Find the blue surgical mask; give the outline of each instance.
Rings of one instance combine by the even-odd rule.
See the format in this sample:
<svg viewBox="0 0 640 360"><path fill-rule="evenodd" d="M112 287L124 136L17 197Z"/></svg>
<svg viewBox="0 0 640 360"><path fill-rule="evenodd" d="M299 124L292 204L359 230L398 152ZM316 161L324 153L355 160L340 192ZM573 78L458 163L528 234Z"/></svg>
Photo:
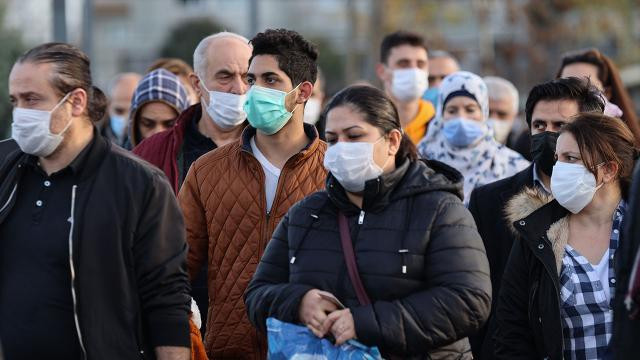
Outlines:
<svg viewBox="0 0 640 360"><path fill-rule="evenodd" d="M437 87L429 87L424 93L422 98L430 102L435 106L436 104L439 92L439 88Z"/></svg>
<svg viewBox="0 0 640 360"><path fill-rule="evenodd" d="M466 147L472 144L485 134L485 125L480 122L459 117L445 121L443 128L443 135L451 145L458 147Z"/></svg>
<svg viewBox="0 0 640 360"><path fill-rule="evenodd" d="M126 125L126 121L124 117L119 115L111 115L110 118L110 126L113 132L118 138L122 138L123 137Z"/></svg>
<svg viewBox="0 0 640 360"><path fill-rule="evenodd" d="M295 91L297 87L287 93L283 91L253 85L247 93L247 99L244 105L244 110L247 114L247 118L251 126L268 135L273 135L282 129L290 119L295 108L290 112L286 110L285 101L287 95Z"/></svg>

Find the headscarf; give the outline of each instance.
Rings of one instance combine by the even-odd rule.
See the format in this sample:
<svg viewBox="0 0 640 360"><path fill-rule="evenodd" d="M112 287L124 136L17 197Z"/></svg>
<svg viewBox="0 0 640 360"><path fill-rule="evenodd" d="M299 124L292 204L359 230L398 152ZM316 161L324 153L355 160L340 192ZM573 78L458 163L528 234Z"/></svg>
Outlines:
<svg viewBox="0 0 640 360"><path fill-rule="evenodd" d="M418 150L421 157L446 163L461 172L464 177L464 201L467 205L471 192L475 188L513 175L529 166L529 162L516 152L499 143L494 139L493 130L486 122L489 116L488 93L487 87L480 77L470 72L460 71L449 75L444 79L440 87L436 118L429 127L427 135L418 145ZM442 134L444 109L449 97L467 93L473 96L481 108L484 133L480 140L467 147L457 147L450 144Z"/></svg>
<svg viewBox="0 0 640 360"><path fill-rule="evenodd" d="M189 101L187 91L176 75L166 70L161 68L152 71L145 75L138 85L133 95L132 100L130 114L130 136L131 145L134 147L143 139L137 139L136 128L136 120L138 111L146 104L152 102L161 102L173 108L179 114L183 112L189 105Z"/></svg>

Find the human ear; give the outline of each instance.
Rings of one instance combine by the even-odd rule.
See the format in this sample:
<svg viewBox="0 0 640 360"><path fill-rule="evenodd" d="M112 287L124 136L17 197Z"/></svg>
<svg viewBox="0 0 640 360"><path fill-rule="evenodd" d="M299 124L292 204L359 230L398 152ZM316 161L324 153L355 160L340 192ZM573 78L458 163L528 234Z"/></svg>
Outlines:
<svg viewBox="0 0 640 360"><path fill-rule="evenodd" d="M388 134L389 144L389 150L388 155L391 156L395 156L398 152L400 148L402 142L403 136L402 132L400 130L394 129Z"/></svg>
<svg viewBox="0 0 640 360"><path fill-rule="evenodd" d="M306 81L301 83L298 87L299 94L298 95L296 99L296 104L302 104L306 102L311 96L313 92L314 85L310 82Z"/></svg>
<svg viewBox="0 0 640 360"><path fill-rule="evenodd" d="M69 96L68 101L71 105L71 115L75 117L81 116L85 114L88 107L88 98L87 93L84 89L78 88L73 91Z"/></svg>

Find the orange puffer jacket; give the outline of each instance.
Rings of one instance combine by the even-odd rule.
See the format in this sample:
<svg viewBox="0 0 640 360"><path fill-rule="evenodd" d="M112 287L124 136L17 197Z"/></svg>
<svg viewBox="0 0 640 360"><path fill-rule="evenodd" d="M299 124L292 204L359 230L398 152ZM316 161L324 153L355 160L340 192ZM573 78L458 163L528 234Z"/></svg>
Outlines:
<svg viewBox="0 0 640 360"><path fill-rule="evenodd" d="M184 214L189 250L187 259L190 278L194 279L206 261L208 261L209 304L205 348L210 359L266 359L266 339L264 334L259 334L249 322L243 301L243 294L255 271L266 245L277 225L291 206L308 195L324 188L326 177L323 161L327 145L319 139L317 132L313 126L305 124L305 133L312 140L307 147L287 161L281 172L275 197L270 212L266 211L265 176L260 163L252 153L250 142L256 130L250 127L245 130L240 140L217 149L199 158L191 167L178 196Z"/></svg>

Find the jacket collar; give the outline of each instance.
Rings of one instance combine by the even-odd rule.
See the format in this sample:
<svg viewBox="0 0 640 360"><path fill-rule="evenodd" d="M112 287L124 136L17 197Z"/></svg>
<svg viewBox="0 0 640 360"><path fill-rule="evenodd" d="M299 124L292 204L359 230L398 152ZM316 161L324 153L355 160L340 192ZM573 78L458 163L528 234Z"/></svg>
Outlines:
<svg viewBox="0 0 640 360"><path fill-rule="evenodd" d="M369 212L381 212L390 203L402 198L406 198L433 191L445 191L453 194L462 200L462 176L459 172L443 163L433 160L422 160L412 161L406 160L392 172L366 182L363 197L363 210ZM349 200L344 189L330 173L325 186L330 199L341 210L349 212L356 212L360 210Z"/></svg>
<svg viewBox="0 0 640 360"><path fill-rule="evenodd" d="M112 145L110 141L99 133L99 130L94 125L93 130L93 139L69 165L80 183L94 175L100 165L110 150ZM25 153L21 152L22 156L21 155L20 165L28 165L34 161L34 157Z"/></svg>
<svg viewBox="0 0 640 360"><path fill-rule="evenodd" d="M287 161L287 166L294 166L312 156L319 148L323 142L320 138L315 126L310 124L304 123L304 131L310 141L305 148L304 148L289 161ZM248 125L243 131L240 139L241 145L241 150L253 154L250 142L251 138L255 136L257 131L254 127Z"/></svg>
<svg viewBox="0 0 640 360"><path fill-rule="evenodd" d="M189 107L179 115L178 120L177 118L176 126L172 129L175 142L174 143L174 150L177 153L182 145L187 128L192 122L194 118L198 118L202 116L202 112L201 103L197 103Z"/></svg>
<svg viewBox="0 0 640 360"><path fill-rule="evenodd" d="M406 159L401 165L391 172L365 182L365 188L363 192L363 203L362 210L375 213L383 210L390 203L390 197L392 192L400 182L409 169L410 161ZM327 177L326 186L327 192L329 197L340 210L351 213L356 212L360 210L349 199L344 188L330 172Z"/></svg>
<svg viewBox="0 0 640 360"><path fill-rule="evenodd" d="M560 271L565 250L565 246L568 242L569 231L568 218L569 212L564 208L550 195L534 187L527 187L508 202L505 211L512 231L516 234L520 233L525 234L524 238L528 245L534 249L534 254L541 250L540 246L545 244L540 240L546 236L551 244L557 272Z"/></svg>

